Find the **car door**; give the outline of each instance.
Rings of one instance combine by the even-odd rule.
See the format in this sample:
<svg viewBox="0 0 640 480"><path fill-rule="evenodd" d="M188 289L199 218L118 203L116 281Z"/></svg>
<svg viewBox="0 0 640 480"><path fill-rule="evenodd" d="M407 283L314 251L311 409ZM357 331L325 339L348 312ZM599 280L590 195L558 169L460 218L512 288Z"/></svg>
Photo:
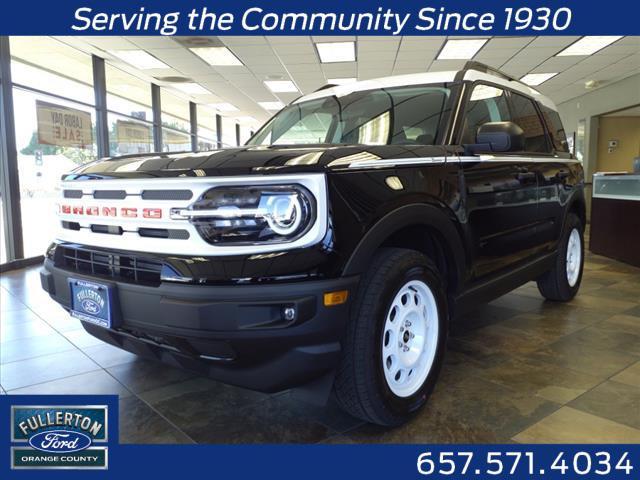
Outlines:
<svg viewBox="0 0 640 480"><path fill-rule="evenodd" d="M565 132L558 113L545 105L538 104L538 108L543 118L548 133L552 152L544 154L549 156L538 164L539 194L539 207L540 225L538 229L539 240L543 249L547 251L555 251L560 237L565 210L564 208L572 194L577 180L575 170L572 166Z"/></svg>
<svg viewBox="0 0 640 480"><path fill-rule="evenodd" d="M534 161L515 155L492 154L461 157L460 167L464 184L463 192L466 217L465 227L471 244L467 246L472 250L471 280L478 280L514 266L527 260L533 256L538 244L536 237L538 184ZM461 143L466 144L476 143L476 133L479 126L488 122L511 121L507 90L489 85L475 84L468 98L463 121Z"/></svg>

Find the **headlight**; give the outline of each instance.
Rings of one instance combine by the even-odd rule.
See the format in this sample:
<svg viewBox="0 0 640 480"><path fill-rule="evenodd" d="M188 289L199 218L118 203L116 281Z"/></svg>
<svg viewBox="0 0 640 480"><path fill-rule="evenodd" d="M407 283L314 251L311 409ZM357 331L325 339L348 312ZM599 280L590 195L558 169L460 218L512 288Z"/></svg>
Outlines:
<svg viewBox="0 0 640 480"><path fill-rule="evenodd" d="M302 185L288 185L286 186L225 187L212 188L203 194L201 198L187 209L173 209L171 213L172 219L188 219L196 228L204 240L211 244L227 244L244 245L261 243L279 243L292 242L306 233L313 224L316 213L316 205L313 195Z"/></svg>

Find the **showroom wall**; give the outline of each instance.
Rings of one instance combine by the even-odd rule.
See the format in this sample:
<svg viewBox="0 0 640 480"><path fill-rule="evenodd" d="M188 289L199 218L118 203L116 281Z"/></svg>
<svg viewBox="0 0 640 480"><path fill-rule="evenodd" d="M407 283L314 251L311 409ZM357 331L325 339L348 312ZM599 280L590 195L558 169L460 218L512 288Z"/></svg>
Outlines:
<svg viewBox="0 0 640 480"><path fill-rule="evenodd" d="M640 155L640 116L604 116L599 118L598 143L596 162L596 171L629 171L632 167L632 159ZM609 141L616 141L617 146L610 148Z"/></svg>
<svg viewBox="0 0 640 480"><path fill-rule="evenodd" d="M562 120L569 138L575 133L576 151L579 159L583 160L587 185L586 189L587 211L587 218L590 218L591 206L591 187L592 175L599 170L598 161L598 136L600 115L634 106L640 104L640 75L635 75L597 89L563 103L557 105ZM629 161L625 170L631 170L631 165Z"/></svg>
<svg viewBox="0 0 640 480"><path fill-rule="evenodd" d="M596 171L598 142L598 116L604 114L634 106L640 104L640 75L634 75L618 82L607 85L558 105L559 112L568 135L578 131L580 119L585 121L584 144L584 167L589 181L592 174Z"/></svg>

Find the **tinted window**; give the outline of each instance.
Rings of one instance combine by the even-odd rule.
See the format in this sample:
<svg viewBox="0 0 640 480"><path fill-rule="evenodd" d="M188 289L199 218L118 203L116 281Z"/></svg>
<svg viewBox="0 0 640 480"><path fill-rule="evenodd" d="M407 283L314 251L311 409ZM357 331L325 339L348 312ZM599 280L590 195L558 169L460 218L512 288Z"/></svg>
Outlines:
<svg viewBox="0 0 640 480"><path fill-rule="evenodd" d="M444 86L436 85L410 87L388 88L366 91L349 92L292 104L281 111L261 129L249 144L305 144L316 143L381 145L379 144L415 144L432 145L436 140L441 119L449 110L450 90Z"/></svg>
<svg viewBox="0 0 640 480"><path fill-rule="evenodd" d="M554 147L557 151L564 152L569 152L567 138L559 114L555 111L543 105L540 106L548 129L551 135Z"/></svg>
<svg viewBox="0 0 640 480"><path fill-rule="evenodd" d="M550 150L542 123L532 100L513 92L511 96L512 104L513 122L520 126L524 133L524 150L527 152L537 152L548 153Z"/></svg>
<svg viewBox="0 0 640 480"><path fill-rule="evenodd" d="M476 85L472 92L465 113L465 121L463 129L462 144L472 144L476 143L476 136L478 128L485 123L492 122L509 121L510 117L505 92L501 89L486 85Z"/></svg>

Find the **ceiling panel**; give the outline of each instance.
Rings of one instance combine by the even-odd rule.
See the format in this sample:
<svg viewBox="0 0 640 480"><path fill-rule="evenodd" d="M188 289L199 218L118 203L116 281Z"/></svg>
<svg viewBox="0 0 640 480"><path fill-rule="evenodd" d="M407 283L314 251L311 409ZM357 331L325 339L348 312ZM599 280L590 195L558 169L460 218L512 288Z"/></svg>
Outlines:
<svg viewBox="0 0 640 480"><path fill-rule="evenodd" d="M448 37L392 36L294 36L222 36L207 37L207 41L226 45L243 62L243 66L210 66L187 49L188 42L198 41L196 37L181 39L170 37L57 37L63 42L89 53L99 53L108 50L143 49L167 64L171 68L160 70L140 70L119 60L109 60L120 68L147 81L156 81L153 76L182 75L201 84L216 95L191 96L181 95L197 102L212 99L230 103L238 107L240 111L223 114L227 116L254 116L259 124L272 114L259 107L257 101L274 101L278 99L286 103L298 97L300 93L273 94L264 86L263 80L272 79L292 80L303 93L308 93L325 84L328 78L353 77L368 79L387 75L460 69L464 64L465 60L439 60L435 59ZM640 37L625 37L592 56L555 57L556 54L580 38L575 36L515 37L491 37L473 59L500 69L518 78L528 73L560 72L538 88L558 103L585 93L584 82L593 79L608 84L640 71ZM314 42L343 42L356 41L357 62L320 64Z"/></svg>

